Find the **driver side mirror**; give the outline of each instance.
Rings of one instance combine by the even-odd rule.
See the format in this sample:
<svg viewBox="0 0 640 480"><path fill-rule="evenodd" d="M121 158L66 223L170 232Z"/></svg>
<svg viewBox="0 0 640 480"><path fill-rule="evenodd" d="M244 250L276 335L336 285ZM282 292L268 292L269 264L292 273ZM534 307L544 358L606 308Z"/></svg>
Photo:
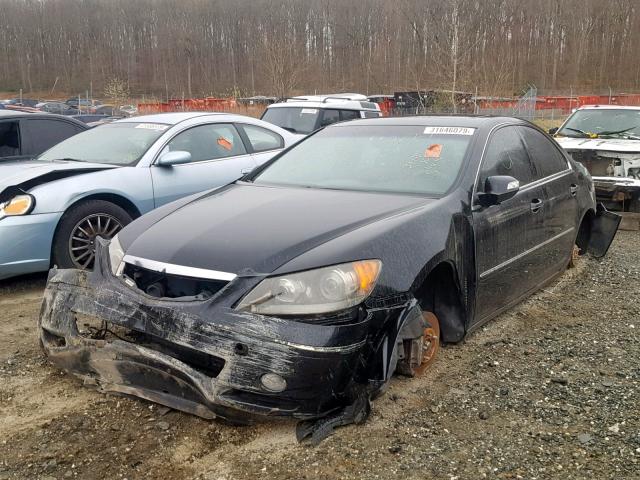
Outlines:
<svg viewBox="0 0 640 480"><path fill-rule="evenodd" d="M558 132L559 128L557 127L553 127L548 130L548 132L550 135L554 135Z"/></svg>
<svg viewBox="0 0 640 480"><path fill-rule="evenodd" d="M484 192L478 194L479 203L483 206L486 207L493 205L497 205L515 196L519 190L520 184L518 180L510 176L491 176L486 179L485 184Z"/></svg>
<svg viewBox="0 0 640 480"><path fill-rule="evenodd" d="M170 166L188 163L191 162L191 156L190 152L184 151L171 151L163 154L159 157L156 163L160 166Z"/></svg>

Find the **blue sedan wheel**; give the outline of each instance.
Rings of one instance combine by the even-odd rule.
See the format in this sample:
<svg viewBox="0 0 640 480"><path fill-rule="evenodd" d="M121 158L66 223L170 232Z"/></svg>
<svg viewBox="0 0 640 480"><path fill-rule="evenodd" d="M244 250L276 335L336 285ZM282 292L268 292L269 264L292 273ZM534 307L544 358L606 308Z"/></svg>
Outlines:
<svg viewBox="0 0 640 480"><path fill-rule="evenodd" d="M92 269L95 259L95 245L97 237L101 237L105 239L110 239L132 220L131 215L118 205L102 200L89 200L70 208L62 218L55 235L53 249L54 263L61 268Z"/></svg>

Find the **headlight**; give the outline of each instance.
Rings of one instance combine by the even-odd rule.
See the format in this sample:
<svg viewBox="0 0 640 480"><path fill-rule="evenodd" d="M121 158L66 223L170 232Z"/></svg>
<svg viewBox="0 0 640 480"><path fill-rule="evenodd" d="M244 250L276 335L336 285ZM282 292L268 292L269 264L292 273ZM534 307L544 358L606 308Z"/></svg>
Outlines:
<svg viewBox="0 0 640 480"><path fill-rule="evenodd" d="M382 265L379 260L365 260L274 277L265 279L243 298L236 309L269 315L303 315L327 313L345 309L360 304L370 295L377 281Z"/></svg>
<svg viewBox="0 0 640 480"><path fill-rule="evenodd" d="M121 275L124 268L123 258L125 253L120 243L117 235L115 235L110 241L108 249L109 257L111 268L113 275L117 276Z"/></svg>
<svg viewBox="0 0 640 480"><path fill-rule="evenodd" d="M19 216L29 214L35 205L35 200L33 196L26 194L21 195L17 195L10 200L4 203L0 203L0 218L8 216Z"/></svg>

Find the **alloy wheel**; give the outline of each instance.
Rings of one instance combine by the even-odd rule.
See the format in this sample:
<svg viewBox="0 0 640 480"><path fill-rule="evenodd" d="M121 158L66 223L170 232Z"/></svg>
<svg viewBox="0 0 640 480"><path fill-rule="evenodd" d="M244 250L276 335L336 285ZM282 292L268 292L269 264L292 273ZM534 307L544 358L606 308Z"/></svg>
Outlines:
<svg viewBox="0 0 640 480"><path fill-rule="evenodd" d="M79 221L74 227L68 242L69 254L74 266L81 269L88 269L92 268L95 260L95 246L96 238L99 236L105 239L110 239L123 228L122 223L112 215L101 213L96 213L88 216Z"/></svg>

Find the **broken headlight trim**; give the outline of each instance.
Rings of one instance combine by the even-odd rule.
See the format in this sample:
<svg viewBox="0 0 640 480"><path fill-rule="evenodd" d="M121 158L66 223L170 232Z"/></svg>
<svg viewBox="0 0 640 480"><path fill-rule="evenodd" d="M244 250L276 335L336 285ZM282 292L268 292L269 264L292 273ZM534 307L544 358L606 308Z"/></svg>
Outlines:
<svg viewBox="0 0 640 480"><path fill-rule="evenodd" d="M124 269L124 264L123 260L125 253L120 243L117 235L115 235L110 241L108 249L109 258L110 262L111 270L114 276L120 276Z"/></svg>
<svg viewBox="0 0 640 480"><path fill-rule="evenodd" d="M376 284L382 265L381 260L363 260L301 272L266 278L244 297L236 308L238 310L267 315L311 315L327 313L343 310L360 304L370 295Z"/></svg>
<svg viewBox="0 0 640 480"><path fill-rule="evenodd" d="M33 196L28 194L24 194L22 195L18 195L3 203L0 203L0 219L10 216L20 216L29 214L33 209L35 205L35 200Z"/></svg>

